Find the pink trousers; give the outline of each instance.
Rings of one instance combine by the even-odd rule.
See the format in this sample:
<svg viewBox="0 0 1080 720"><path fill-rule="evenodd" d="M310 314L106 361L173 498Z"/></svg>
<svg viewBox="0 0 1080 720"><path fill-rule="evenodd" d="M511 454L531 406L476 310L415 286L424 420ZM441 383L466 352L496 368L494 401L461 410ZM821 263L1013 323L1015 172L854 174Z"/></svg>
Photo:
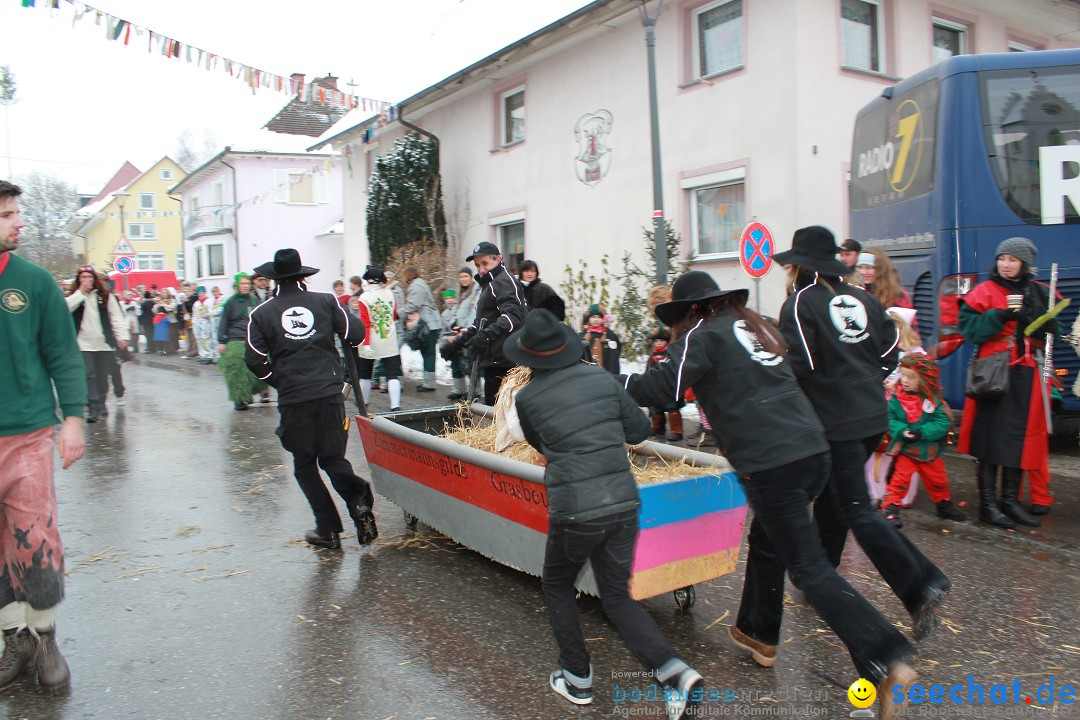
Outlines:
<svg viewBox="0 0 1080 720"><path fill-rule="evenodd" d="M62 544L57 524L58 517L54 478L54 428L50 426L28 433L0 437L0 608L14 601L27 602L33 609L44 610L58 605L63 597L64 581L64 561Z"/></svg>

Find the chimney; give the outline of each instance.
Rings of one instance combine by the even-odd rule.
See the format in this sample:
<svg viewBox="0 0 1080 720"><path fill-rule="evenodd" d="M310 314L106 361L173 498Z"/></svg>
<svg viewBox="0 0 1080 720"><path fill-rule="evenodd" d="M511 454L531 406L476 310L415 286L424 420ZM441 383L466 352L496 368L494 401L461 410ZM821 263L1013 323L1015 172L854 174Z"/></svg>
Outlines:
<svg viewBox="0 0 1080 720"><path fill-rule="evenodd" d="M337 82L338 78L328 73L327 76L318 79L318 82L325 87L330 89L337 90L338 88Z"/></svg>
<svg viewBox="0 0 1080 720"><path fill-rule="evenodd" d="M305 73L292 73L290 76L290 80L294 83L297 88L297 98L299 99L302 93L301 91L301 87L304 82L305 78Z"/></svg>

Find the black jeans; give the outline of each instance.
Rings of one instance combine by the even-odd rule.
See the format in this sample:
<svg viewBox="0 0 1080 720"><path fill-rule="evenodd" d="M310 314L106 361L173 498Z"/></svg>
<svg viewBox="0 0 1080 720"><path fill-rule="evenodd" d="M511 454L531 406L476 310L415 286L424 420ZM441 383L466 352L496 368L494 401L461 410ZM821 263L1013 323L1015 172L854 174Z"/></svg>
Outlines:
<svg viewBox="0 0 1080 720"><path fill-rule="evenodd" d="M108 391L111 366L116 364L115 354L113 350L105 351L81 351L84 362L88 393L88 410L91 415L105 414L105 401ZM123 391L121 386L120 394L122 397Z"/></svg>
<svg viewBox="0 0 1080 720"><path fill-rule="evenodd" d="M422 356L423 366L423 372L428 373L435 372L437 355L437 345L440 332L439 328L427 332L422 338L422 346L420 350Z"/></svg>
<svg viewBox="0 0 1080 720"><path fill-rule="evenodd" d="M113 361L109 368L109 373L112 383L113 391L116 398L119 399L123 397L125 393L125 388L122 376L122 364L119 358L114 351L113 356Z"/></svg>
<svg viewBox="0 0 1080 720"><path fill-rule="evenodd" d="M754 517L750 527L746 574L736 626L750 637L771 645L778 644L783 611L785 569L790 573L793 583L804 592L812 605L847 647L860 676L877 683L884 679L889 664L906 656L912 649L910 643L829 564L810 515L810 505L827 485L830 469L830 453L821 453L777 468L753 474L742 480Z"/></svg>
<svg viewBox="0 0 1080 720"><path fill-rule="evenodd" d="M865 478L865 463L880 441L880 434L860 440L848 441L830 441L832 469L827 491L815 504L815 517L830 563L838 567L849 527L866 555L909 612L914 612L923 601L926 589L930 587L945 588L949 586L949 580L905 535L890 524L874 508L870 500Z"/></svg>
<svg viewBox="0 0 1080 720"><path fill-rule="evenodd" d="M581 629L576 599L575 580L587 560L591 561L604 612L634 653L648 669L654 670L678 656L648 612L627 595L631 564L638 532L637 510L579 523L549 525L542 581L542 586L552 628L559 647L561 666L579 677L588 677L590 661Z"/></svg>
<svg viewBox="0 0 1080 720"><path fill-rule="evenodd" d="M494 406L503 379L511 368L505 367L490 367L483 369L484 383L484 403L489 406Z"/></svg>
<svg viewBox="0 0 1080 720"><path fill-rule="evenodd" d="M344 500L351 515L357 505L364 504L373 508L374 500L370 484L355 474L351 465L344 457L347 445L347 432L344 427L345 411L343 398L340 394L333 397L279 406L280 424L276 431L284 448L294 456L294 474L314 513L317 533L342 532L342 523L332 498L321 478L317 467L321 468L329 475L333 487Z"/></svg>

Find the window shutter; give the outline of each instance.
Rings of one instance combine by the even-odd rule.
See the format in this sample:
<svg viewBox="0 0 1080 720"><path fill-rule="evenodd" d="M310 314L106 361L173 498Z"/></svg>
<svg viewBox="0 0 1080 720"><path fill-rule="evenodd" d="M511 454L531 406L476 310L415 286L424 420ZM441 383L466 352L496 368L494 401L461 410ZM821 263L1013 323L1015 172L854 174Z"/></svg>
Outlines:
<svg viewBox="0 0 1080 720"><path fill-rule="evenodd" d="M274 198L275 202L279 202L284 203L289 201L290 183L289 171L286 169L274 169L274 174L273 178L275 191Z"/></svg>

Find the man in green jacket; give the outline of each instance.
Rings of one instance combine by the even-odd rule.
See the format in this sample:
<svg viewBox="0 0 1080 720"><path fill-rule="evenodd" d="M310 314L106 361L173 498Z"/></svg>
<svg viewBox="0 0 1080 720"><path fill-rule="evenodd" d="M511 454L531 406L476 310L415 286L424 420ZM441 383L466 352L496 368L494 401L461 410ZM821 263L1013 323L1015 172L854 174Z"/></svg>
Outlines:
<svg viewBox="0 0 1080 720"><path fill-rule="evenodd" d="M59 404L63 417L57 441L64 469L82 457L85 445L82 418L87 400L85 372L70 313L55 281L45 269L15 255L23 222L17 205L21 189L7 181L0 181L0 386L5 388L5 410L0 415L0 539L0 625L5 649L0 657L0 690L18 681L25 670L33 667L40 687L54 692L68 686L71 674L58 646L55 633L55 609L63 597L64 565L62 544L57 525L57 502L53 476L54 426L58 424L55 407Z"/></svg>

